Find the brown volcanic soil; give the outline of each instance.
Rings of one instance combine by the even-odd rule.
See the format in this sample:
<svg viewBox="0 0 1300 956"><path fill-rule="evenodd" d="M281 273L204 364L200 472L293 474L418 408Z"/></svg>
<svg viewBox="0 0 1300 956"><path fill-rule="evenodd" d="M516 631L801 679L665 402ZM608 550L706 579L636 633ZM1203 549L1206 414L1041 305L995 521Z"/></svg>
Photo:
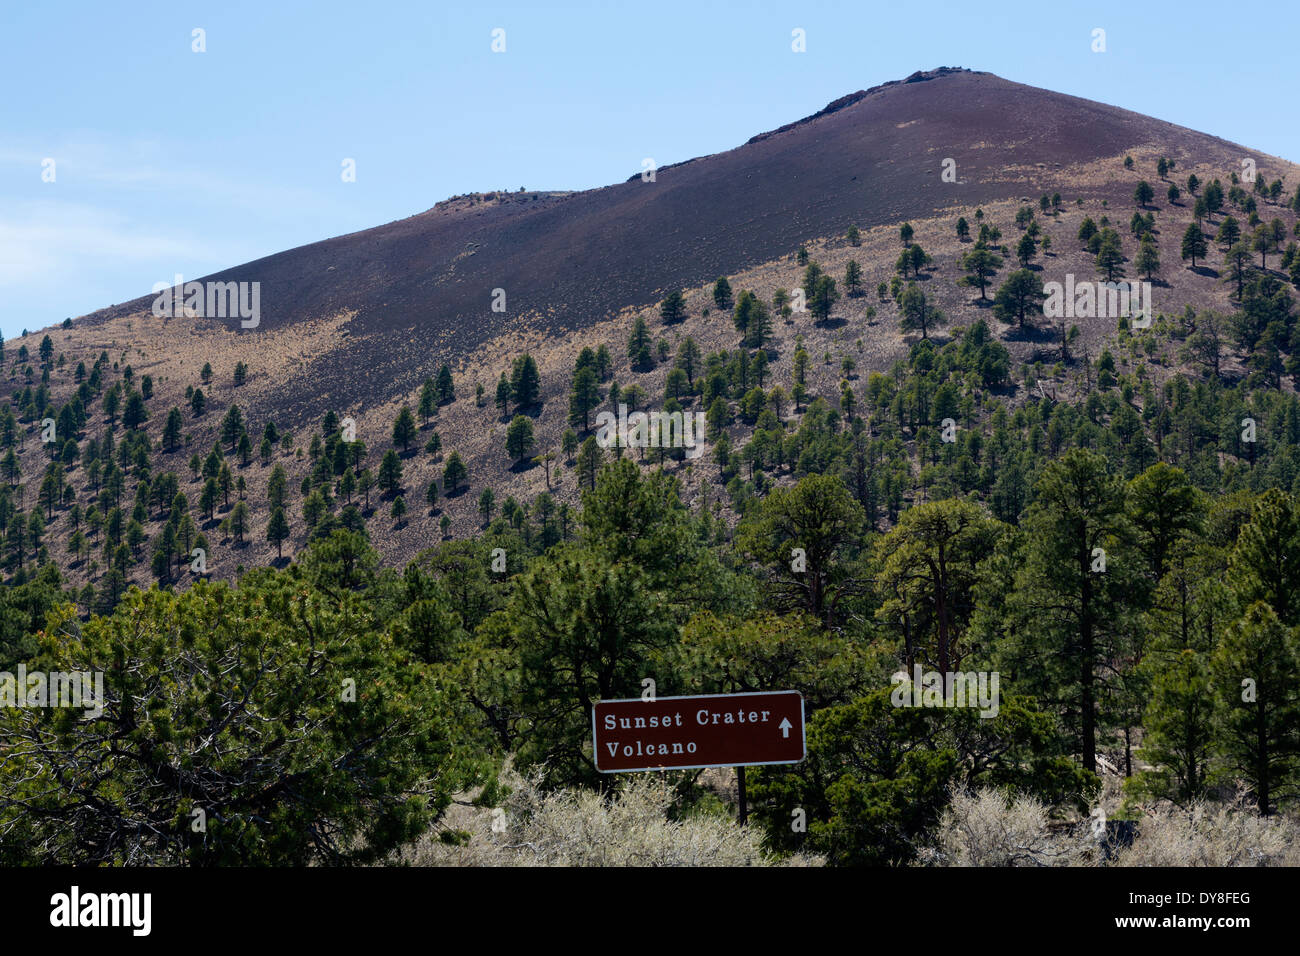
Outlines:
<svg viewBox="0 0 1300 956"><path fill-rule="evenodd" d="M1133 187L1072 179L1069 170L1152 143L1177 161L1180 171L1201 161L1237 170L1242 156L1253 155L1264 169L1270 159L1208 136L1121 109L1014 83L990 74L943 68L842 98L815 116L754 138L739 148L660 169L653 184L639 179L576 194L492 193L452 200L409 219L287 251L215 274L210 280L262 282L262 333L351 311L348 341L309 359L300 374L286 376L271 405L279 422L317 421L325 407L359 408L410 390L445 361L454 361L502 334L528 329L554 336L656 301L671 287L690 287L783 257L802 242L841 233L852 222L863 228L928 217L951 205L971 206L1068 187L1071 197L1125 199ZM92 323L149 309L146 297L80 319ZM956 160L959 183L940 182L941 160ZM491 312L492 289L506 290L508 312Z"/></svg>

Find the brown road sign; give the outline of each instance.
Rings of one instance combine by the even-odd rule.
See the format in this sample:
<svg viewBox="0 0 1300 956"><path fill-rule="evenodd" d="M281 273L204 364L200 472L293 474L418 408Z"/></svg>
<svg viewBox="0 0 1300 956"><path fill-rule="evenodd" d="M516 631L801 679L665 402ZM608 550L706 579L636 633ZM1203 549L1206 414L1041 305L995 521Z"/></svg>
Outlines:
<svg viewBox="0 0 1300 956"><path fill-rule="evenodd" d="M799 763L805 756L803 700L798 690L733 694L602 701L593 705L593 736L597 770L606 773L713 767Z"/></svg>

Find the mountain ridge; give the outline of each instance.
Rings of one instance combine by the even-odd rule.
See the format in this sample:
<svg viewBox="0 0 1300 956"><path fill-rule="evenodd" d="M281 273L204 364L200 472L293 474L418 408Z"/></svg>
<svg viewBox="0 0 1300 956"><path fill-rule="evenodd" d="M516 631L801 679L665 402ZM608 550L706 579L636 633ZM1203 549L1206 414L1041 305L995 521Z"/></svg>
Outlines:
<svg viewBox="0 0 1300 956"><path fill-rule="evenodd" d="M675 288L690 287L788 255L802 243L856 226L866 228L1068 187L1077 196L1117 201L1132 192L1101 181L1081 189L1062 172L1156 142L1183 166L1202 160L1223 164L1255 153L1221 139L1115 107L1008 81L991 73L943 66L841 97L808 117L759 135L732 149L659 168L652 184L633 180L578 192L493 193L454 197L410 218L290 249L202 277L201 281L258 281L262 288L262 324L252 332L239 330L237 318L224 323L240 334L266 335L298 323L350 313L348 341L328 354L313 356L311 373L286 382L279 404L290 421L316 416L326 393L335 404L372 403L408 391L436 369L503 335L528 329L558 337L631 308L645 308ZM79 319L90 324L149 310L151 295ZM428 344L396 355L366 352L360 344L416 339ZM948 157L957 163L958 183L940 182L940 162ZM491 311L496 289L505 290L506 312Z"/></svg>

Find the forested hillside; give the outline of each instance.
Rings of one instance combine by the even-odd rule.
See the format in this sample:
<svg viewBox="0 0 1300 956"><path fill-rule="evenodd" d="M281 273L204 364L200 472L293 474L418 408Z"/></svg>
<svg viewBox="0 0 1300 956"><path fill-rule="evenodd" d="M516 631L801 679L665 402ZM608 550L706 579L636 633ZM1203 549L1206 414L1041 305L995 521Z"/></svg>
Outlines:
<svg viewBox="0 0 1300 956"><path fill-rule="evenodd" d="M50 329L2 345L0 671L103 672L108 700L99 720L55 708L0 709L0 859L10 863L341 863L386 860L431 836L453 856L470 835L448 822L454 798L498 806L506 762L549 791L612 793L627 781L595 770L591 704L640 696L649 677L661 696L798 688L809 719L805 762L750 770L748 796L767 862L797 854L839 865L955 862L953 816L990 789L1031 804L1065 844L1110 847L1116 819L1138 823L1208 801L1231 815L1265 817L1274 860L1294 851L1300 768L1300 478L1299 189L1264 170L1253 180L1151 149L1106 160L1123 202L1056 191L816 237L724 278L680 287L587 328L443 364L412 391L358 406L326 404L305 424L240 398L287 367L225 329L194 330L219 360L153 345L123 320ZM602 447L596 417L619 408L704 413L704 447ZM998 674L1001 696L992 715L974 707L899 706L897 672ZM1152 316L1054 317L1046 284L1149 280ZM736 798L729 772L670 772L669 820L729 818ZM299 342L340 334L326 317Z"/></svg>

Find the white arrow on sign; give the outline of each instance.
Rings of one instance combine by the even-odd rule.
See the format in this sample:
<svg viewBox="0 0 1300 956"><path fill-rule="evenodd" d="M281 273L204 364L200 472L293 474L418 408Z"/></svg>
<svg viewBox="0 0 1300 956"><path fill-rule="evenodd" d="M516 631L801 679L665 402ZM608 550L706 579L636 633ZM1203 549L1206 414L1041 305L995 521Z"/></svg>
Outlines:
<svg viewBox="0 0 1300 956"><path fill-rule="evenodd" d="M783 718L782 722L778 725L782 732L783 738L788 738L790 730L792 726L788 718Z"/></svg>

